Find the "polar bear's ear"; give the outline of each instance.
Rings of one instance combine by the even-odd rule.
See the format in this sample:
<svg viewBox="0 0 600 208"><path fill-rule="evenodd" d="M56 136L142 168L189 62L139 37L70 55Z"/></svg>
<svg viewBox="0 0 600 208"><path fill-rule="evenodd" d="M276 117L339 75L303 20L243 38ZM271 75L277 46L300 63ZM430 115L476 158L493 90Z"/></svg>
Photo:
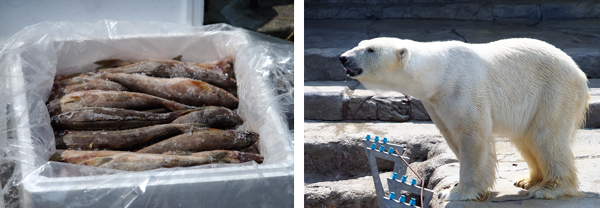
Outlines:
<svg viewBox="0 0 600 208"><path fill-rule="evenodd" d="M407 62L410 56L410 53L408 49L406 48L401 48L400 50L399 48L397 52L399 60L402 62L403 66L406 65Z"/></svg>

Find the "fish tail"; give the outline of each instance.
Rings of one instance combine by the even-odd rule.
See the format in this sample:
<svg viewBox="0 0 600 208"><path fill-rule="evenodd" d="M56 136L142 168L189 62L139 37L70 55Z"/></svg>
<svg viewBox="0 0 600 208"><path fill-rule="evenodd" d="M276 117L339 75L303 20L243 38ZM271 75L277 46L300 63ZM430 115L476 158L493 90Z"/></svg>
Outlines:
<svg viewBox="0 0 600 208"><path fill-rule="evenodd" d="M232 56L230 56L216 63L216 66L225 74L230 78L231 78L235 79L234 66L234 60Z"/></svg>
<svg viewBox="0 0 600 208"><path fill-rule="evenodd" d="M244 152L232 151L232 154L235 154L236 158L237 159L241 162L255 161L260 164L263 163L264 157L260 155L251 153Z"/></svg>

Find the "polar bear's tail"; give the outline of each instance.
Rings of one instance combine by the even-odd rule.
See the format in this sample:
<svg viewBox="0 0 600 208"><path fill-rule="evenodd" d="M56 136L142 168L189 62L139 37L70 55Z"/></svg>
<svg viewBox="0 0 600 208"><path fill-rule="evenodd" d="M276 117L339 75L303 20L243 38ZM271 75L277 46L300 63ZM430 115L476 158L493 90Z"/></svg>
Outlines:
<svg viewBox="0 0 600 208"><path fill-rule="evenodd" d="M590 112L589 102L591 98L591 96L588 89L586 87L587 97L586 95L585 105L585 109L583 113L583 117L579 119L578 118L577 127L580 128L585 128L586 124L587 117L589 116Z"/></svg>

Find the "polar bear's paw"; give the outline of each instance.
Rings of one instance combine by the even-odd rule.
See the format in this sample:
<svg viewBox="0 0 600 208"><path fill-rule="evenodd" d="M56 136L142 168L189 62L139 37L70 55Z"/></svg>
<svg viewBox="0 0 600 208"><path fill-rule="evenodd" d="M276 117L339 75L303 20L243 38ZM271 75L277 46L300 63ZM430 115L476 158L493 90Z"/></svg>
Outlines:
<svg viewBox="0 0 600 208"><path fill-rule="evenodd" d="M514 186L522 188L526 190L529 190L530 188L535 186L541 182L541 180L531 180L530 177L526 176L519 179L514 183Z"/></svg>
<svg viewBox="0 0 600 208"><path fill-rule="evenodd" d="M449 201L485 201L490 198L490 193L487 191L478 191L473 188L463 187L462 188L459 183L459 185L450 189L443 190L440 194L442 199Z"/></svg>
<svg viewBox="0 0 600 208"><path fill-rule="evenodd" d="M532 198L539 199L553 199L561 197L565 197L582 196L583 194L582 193L578 191L576 187L573 187L569 188L556 182L549 182L543 185L537 186L536 186L529 190L528 196Z"/></svg>

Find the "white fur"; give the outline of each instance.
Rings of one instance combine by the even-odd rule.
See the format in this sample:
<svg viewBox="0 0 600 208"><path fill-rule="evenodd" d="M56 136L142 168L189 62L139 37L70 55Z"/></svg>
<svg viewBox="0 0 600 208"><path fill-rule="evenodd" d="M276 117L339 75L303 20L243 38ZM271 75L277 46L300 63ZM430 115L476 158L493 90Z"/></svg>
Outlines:
<svg viewBox="0 0 600 208"><path fill-rule="evenodd" d="M355 77L368 88L398 91L422 100L427 111L460 162L460 184L453 188L447 196L448 200L480 200L493 185L496 169L495 136L509 137L529 165L530 176L514 184L529 190L529 195L534 198L553 198L580 195L574 157L570 146L577 129L583 124L589 98L586 76L568 55L551 45L538 40L522 38L501 40L485 44L471 44L455 41L426 43L392 38L378 38L363 41L355 48L343 54L350 62L363 69L363 73Z"/></svg>

